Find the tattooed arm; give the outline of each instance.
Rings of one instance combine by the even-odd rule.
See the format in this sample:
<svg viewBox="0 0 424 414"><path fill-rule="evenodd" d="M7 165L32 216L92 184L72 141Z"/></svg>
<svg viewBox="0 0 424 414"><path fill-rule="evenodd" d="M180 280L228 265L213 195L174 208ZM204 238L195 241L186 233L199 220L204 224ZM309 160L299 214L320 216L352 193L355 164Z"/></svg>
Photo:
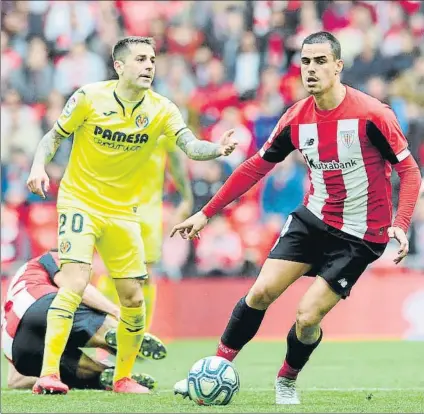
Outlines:
<svg viewBox="0 0 424 414"><path fill-rule="evenodd" d="M53 158L62 141L66 138L60 134L54 129L51 129L41 140L38 146L35 154L33 163L33 167L40 165L44 166L50 162Z"/></svg>
<svg viewBox="0 0 424 414"><path fill-rule="evenodd" d="M187 155L190 159L197 160L209 160L217 158L223 155L226 156L233 152L237 143L231 136L234 132L234 130L226 131L222 137L219 144L212 143L197 139L191 131L187 130L180 135L177 140L177 144Z"/></svg>
<svg viewBox="0 0 424 414"><path fill-rule="evenodd" d="M219 144L212 143L205 141L198 140L191 131L188 130L180 135L177 140L177 144L181 149L182 151L186 153L189 158L195 160L209 160L217 158L221 155L220 148Z"/></svg>
<svg viewBox="0 0 424 414"><path fill-rule="evenodd" d="M53 158L62 141L68 137L74 132L88 119L91 109L91 104L86 95L83 89L78 89L69 99L54 126L41 140L37 148L29 177L27 181L27 185L30 191L45 198L44 191L48 192L49 184L49 178L46 173L45 169L45 165L49 163Z"/></svg>
<svg viewBox="0 0 424 414"><path fill-rule="evenodd" d="M60 145L61 141L66 138L53 129L44 136L38 145L30 173L27 182L28 189L32 192L38 195L44 199L46 198L44 192L49 191L49 178L45 170L45 165L51 161Z"/></svg>

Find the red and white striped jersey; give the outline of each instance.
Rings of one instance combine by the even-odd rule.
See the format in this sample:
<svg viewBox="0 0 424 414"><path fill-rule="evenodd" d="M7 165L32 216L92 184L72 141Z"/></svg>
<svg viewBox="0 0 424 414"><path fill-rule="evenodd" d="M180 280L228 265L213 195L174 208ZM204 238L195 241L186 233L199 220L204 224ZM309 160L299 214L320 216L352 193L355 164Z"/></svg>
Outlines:
<svg viewBox="0 0 424 414"><path fill-rule="evenodd" d="M11 280L8 289L2 312L1 329L2 327L2 346L5 356L12 362L12 349L13 341L21 320L28 309L39 299L47 294L57 292L58 288L54 283L54 276L59 270L57 253L50 252L33 259L21 266Z"/></svg>
<svg viewBox="0 0 424 414"><path fill-rule="evenodd" d="M401 130L394 113L389 107L372 97L347 86L347 91L343 102L335 109L328 111L320 111L311 96L293 105L281 118L270 137L258 154L265 160L274 163L281 162L293 149L299 149L307 164L310 181L310 187L304 199L304 205L316 216L327 224L347 233L371 242L384 243L388 241L387 228L391 225L392 219L391 184L390 180L392 165L401 161L410 155L407 141Z"/></svg>

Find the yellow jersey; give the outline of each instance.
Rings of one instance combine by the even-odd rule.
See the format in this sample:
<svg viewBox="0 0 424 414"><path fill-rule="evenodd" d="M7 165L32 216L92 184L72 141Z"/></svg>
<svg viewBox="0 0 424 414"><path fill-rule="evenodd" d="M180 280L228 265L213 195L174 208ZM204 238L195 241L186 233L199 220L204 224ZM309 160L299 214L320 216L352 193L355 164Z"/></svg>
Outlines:
<svg viewBox="0 0 424 414"><path fill-rule="evenodd" d="M175 144L178 137L187 127L176 105L166 98L148 89L140 102L129 102L119 98L115 91L117 81L113 80L86 85L74 93L68 101L54 127L57 132L65 137L74 134L74 140L69 162L61 182L58 197L58 207L74 207L83 209L93 213L111 217L139 220L139 209L142 202L143 186L146 181L146 172L143 167L157 146L161 136Z"/></svg>

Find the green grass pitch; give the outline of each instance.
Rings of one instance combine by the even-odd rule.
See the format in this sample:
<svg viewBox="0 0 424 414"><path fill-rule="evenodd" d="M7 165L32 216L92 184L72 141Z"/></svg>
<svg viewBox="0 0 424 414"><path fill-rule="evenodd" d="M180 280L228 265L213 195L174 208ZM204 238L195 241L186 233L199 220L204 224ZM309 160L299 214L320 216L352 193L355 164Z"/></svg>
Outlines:
<svg viewBox="0 0 424 414"><path fill-rule="evenodd" d="M275 406L274 400L273 382L285 353L285 342L253 342L246 347L236 360L236 366L240 374L241 390L230 405L223 407L201 407L173 395L172 390L173 384L184 377L190 367L197 359L214 353L217 341L203 340L173 342L169 344L169 357L163 361L139 363L137 369L154 375L160 384L153 395L116 395L110 392L94 391L71 391L67 396L34 396L28 391L7 390L4 358L2 365L1 413L24 413L28 412L47 413L93 413L145 413L238 412L359 412L424 413L424 342L323 342L299 377L298 385L302 404L298 406Z"/></svg>

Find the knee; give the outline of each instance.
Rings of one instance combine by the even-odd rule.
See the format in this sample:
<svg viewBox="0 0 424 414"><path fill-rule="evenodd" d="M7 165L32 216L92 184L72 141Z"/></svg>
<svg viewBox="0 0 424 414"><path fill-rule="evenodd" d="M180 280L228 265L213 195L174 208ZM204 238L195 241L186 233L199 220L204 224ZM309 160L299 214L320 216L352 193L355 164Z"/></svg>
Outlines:
<svg viewBox="0 0 424 414"><path fill-rule="evenodd" d="M135 308L143 306L144 299L142 287L142 282L135 280L124 280L126 281L122 284L120 280L120 288L118 289L118 293L121 305L126 307Z"/></svg>
<svg viewBox="0 0 424 414"><path fill-rule="evenodd" d="M121 305L126 307L135 308L141 307L143 305L144 299L142 292L140 287L140 292L133 292L133 294L126 295L120 298Z"/></svg>
<svg viewBox="0 0 424 414"><path fill-rule="evenodd" d="M300 331L305 331L312 330L319 326L322 318L319 312L315 311L316 310L301 307L297 309L296 318L296 325Z"/></svg>
<svg viewBox="0 0 424 414"><path fill-rule="evenodd" d="M83 278L76 278L73 283L72 288L73 291L81 296L82 296L88 284L88 280L86 280Z"/></svg>
<svg viewBox="0 0 424 414"><path fill-rule="evenodd" d="M250 290L246 298L246 303L251 307L255 309L264 310L268 308L278 297L278 295L274 294L271 289L270 289L265 285L257 285L259 286L254 285Z"/></svg>
<svg viewBox="0 0 424 414"><path fill-rule="evenodd" d="M61 279L61 286L65 288L69 289L82 296L83 293L88 284L90 279L91 269L91 265L84 263L67 263L62 266L61 272L63 273L63 277Z"/></svg>

